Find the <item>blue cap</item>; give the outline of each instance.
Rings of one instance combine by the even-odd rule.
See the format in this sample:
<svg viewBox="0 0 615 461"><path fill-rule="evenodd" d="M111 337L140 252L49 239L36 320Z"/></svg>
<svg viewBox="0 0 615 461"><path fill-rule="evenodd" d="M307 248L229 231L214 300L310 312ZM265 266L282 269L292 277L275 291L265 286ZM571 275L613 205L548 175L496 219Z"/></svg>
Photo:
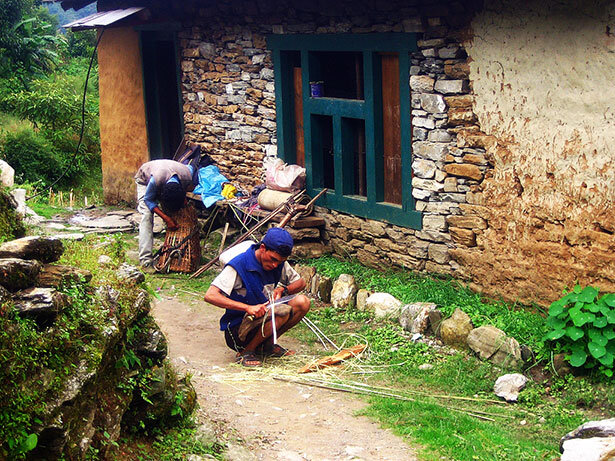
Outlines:
<svg viewBox="0 0 615 461"><path fill-rule="evenodd" d="M268 230L261 242L268 249L274 251L283 257L287 257L291 254L294 244L292 236L284 228L273 227Z"/></svg>

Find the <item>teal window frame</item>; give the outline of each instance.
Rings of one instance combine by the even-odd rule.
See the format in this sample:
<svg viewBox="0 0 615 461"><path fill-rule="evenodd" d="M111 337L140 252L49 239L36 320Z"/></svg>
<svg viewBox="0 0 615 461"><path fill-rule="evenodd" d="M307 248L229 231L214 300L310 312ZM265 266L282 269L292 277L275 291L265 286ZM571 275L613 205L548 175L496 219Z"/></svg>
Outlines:
<svg viewBox="0 0 615 461"><path fill-rule="evenodd" d="M322 190L322 168L318 167L318 158L313 154L321 140L312 132L311 119L313 115L332 116L333 125L334 189L327 192L318 203L325 207L371 219L383 221L420 230L422 223L421 213L415 210L415 203L412 193L412 135L409 79L410 63L410 53L417 50L415 33L377 33L373 34L317 34L269 35L266 40L273 55L277 122L278 154L286 163L294 163L296 159L291 53L300 53L302 80L303 119L307 181L306 187L308 194L314 195ZM384 202L383 131L380 53L395 52L399 58L401 157L401 173L402 201L401 205ZM310 97L310 84L317 64L313 56L317 51L340 52L361 52L363 57L364 100L343 99L323 97L315 98ZM352 180L354 165L346 160L349 156L344 147L349 144L344 138L343 121L347 118L362 119L365 123L365 139L367 192L366 196L345 195L344 191L353 189L349 185Z"/></svg>

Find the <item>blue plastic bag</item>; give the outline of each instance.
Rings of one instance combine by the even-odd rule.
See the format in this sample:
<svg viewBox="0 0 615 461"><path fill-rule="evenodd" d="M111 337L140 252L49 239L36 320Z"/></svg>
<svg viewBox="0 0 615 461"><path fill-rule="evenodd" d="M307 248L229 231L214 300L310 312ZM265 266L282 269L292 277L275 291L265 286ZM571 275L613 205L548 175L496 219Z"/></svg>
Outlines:
<svg viewBox="0 0 615 461"><path fill-rule="evenodd" d="M198 175L199 182L192 193L201 195L202 201L205 207L208 208L213 205L217 201L225 198L221 195L223 184L230 181L220 173L218 167L214 165L210 165L200 169L199 168Z"/></svg>

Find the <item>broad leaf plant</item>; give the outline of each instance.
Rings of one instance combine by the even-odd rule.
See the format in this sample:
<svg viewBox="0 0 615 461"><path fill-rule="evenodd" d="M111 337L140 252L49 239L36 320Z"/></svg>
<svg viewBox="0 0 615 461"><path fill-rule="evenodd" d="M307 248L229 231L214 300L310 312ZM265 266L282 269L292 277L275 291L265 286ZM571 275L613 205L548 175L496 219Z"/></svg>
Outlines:
<svg viewBox="0 0 615 461"><path fill-rule="evenodd" d="M577 284L573 290L551 304L546 324L549 330L544 339L552 341L556 345L556 349L567 354L566 358L573 367L583 367L587 369L597 369L608 377L612 377L614 372L615 346L615 294L605 294L599 298L599 290L590 286L583 288Z"/></svg>

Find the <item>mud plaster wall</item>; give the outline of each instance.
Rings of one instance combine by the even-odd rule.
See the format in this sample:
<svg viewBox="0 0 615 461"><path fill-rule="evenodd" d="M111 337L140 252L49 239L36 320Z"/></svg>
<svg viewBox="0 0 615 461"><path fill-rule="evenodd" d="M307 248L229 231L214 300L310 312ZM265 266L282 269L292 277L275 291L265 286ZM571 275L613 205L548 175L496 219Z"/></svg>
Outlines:
<svg viewBox="0 0 615 461"><path fill-rule="evenodd" d="M570 287L577 281L584 285L592 284L606 291L615 291L615 214L613 206L615 187L613 135L615 131L615 40L611 33L615 28L615 5L611 2L558 2L558 6L549 8L540 2L504 2L487 2L485 10L472 21L473 39L465 44L469 56L471 81L474 93L474 110L481 130L490 137L487 148L495 163L493 174L482 182L482 193L475 194L472 201L481 209L489 227L477 238L477 247L450 251L479 289L511 298L549 302L559 297L564 287Z"/></svg>
<svg viewBox="0 0 615 461"><path fill-rule="evenodd" d="M138 33L129 27L109 29L105 31L98 49L100 102L100 128L104 198L106 203L134 202L136 193L133 177L140 165L149 159L142 80L142 72Z"/></svg>

